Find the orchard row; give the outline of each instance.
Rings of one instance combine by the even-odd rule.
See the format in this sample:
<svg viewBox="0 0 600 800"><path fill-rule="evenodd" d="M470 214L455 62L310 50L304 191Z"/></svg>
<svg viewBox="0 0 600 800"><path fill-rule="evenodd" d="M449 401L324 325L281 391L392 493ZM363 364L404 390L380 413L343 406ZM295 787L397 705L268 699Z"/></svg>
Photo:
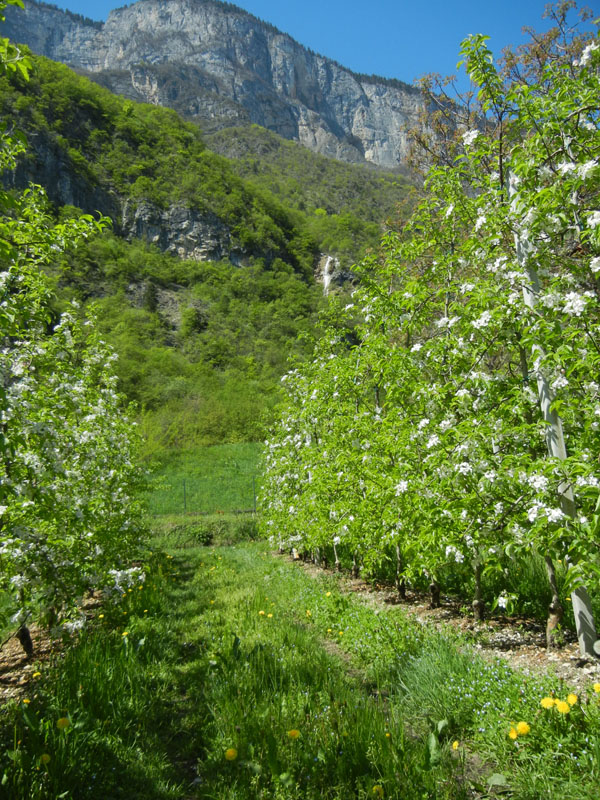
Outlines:
<svg viewBox="0 0 600 800"><path fill-rule="evenodd" d="M568 593L581 585L600 591L599 519L600 455L600 47L597 39L575 42L570 50L555 43L536 66L525 60L509 74L497 71L484 36L473 36L463 42L461 53L479 100L464 116L465 123L428 173L425 196L402 231L386 235L380 253L359 266L359 285L350 304L330 311L311 364L291 371L284 379L288 399L267 447L263 504L265 531L277 545L328 556L337 565L347 560L369 577L395 574L398 587L430 585L436 603L442 588L470 594L476 616L482 619L484 600L508 609L519 607L522 589L514 575L527 574L535 557L546 566L550 604L549 633L551 641L562 615L560 580Z"/></svg>
<svg viewBox="0 0 600 800"><path fill-rule="evenodd" d="M112 371L113 353L98 337L91 322L81 319L77 307L61 315L56 312L52 290L43 268L81 240L104 226L88 216L57 223L40 188L32 187L21 195L0 191L0 453L0 608L4 616L0 626L20 626L20 640L28 651L32 645L25 628L27 620L38 617L55 627L77 627L84 619L76 607L85 592L102 587L121 592L129 580L140 580L140 570L130 569L130 561L141 528L135 494L140 478L134 458L135 435L123 411ZM21 136L4 128L0 132L0 170L12 170L26 143ZM27 78L29 61L15 46L0 38L0 72L17 72ZM17 0L0 1L0 19L7 4L22 4Z"/></svg>

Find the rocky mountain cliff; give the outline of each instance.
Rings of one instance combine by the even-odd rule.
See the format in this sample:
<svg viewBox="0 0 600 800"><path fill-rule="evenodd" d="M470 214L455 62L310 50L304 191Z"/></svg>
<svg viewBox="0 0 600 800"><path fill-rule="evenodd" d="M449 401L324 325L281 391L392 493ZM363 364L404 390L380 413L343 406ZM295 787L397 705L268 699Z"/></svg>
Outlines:
<svg viewBox="0 0 600 800"><path fill-rule="evenodd" d="M370 162L383 167L400 167L407 154L406 126L414 123L423 108L423 98L416 88L396 81L359 76L298 44L289 36L231 4L208 0L143 0L110 13L106 23L95 22L45 4L28 0L25 10L8 7L3 34L45 56L68 64L115 92L135 100L171 107L189 118L196 118L205 130L254 122L313 150L349 162Z"/></svg>

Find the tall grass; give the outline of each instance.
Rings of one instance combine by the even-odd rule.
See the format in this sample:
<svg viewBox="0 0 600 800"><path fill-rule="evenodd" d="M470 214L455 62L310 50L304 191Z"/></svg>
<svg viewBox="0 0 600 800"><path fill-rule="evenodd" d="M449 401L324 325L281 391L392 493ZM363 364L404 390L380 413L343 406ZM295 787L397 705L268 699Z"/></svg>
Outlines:
<svg viewBox="0 0 600 800"><path fill-rule="evenodd" d="M152 484L146 498L149 513L155 515L191 513L221 513L254 510L256 497L259 487L259 464L261 444L244 442L198 448L194 450L170 452L163 455L155 465Z"/></svg>
<svg viewBox="0 0 600 800"><path fill-rule="evenodd" d="M260 542L224 547L196 547L192 541L166 555L159 551L175 543L168 525L149 564L147 579L95 611L86 631L50 666L39 666L22 701L4 707L0 721L0 797L15 800L50 800L61 796L79 799L201 800L364 800L375 797L397 800L456 800L503 795L524 800L596 800L600 781L600 685L578 698L555 677L531 678L512 672L504 662L488 662L455 633L439 633L406 618L399 607L374 608L340 591L336 575L310 577L298 565L271 556Z"/></svg>

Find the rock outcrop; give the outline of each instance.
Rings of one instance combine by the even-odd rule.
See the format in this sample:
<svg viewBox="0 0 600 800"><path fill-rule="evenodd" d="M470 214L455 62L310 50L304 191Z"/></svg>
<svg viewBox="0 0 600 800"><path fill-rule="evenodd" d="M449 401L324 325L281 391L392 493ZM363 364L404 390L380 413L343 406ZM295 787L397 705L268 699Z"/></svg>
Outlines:
<svg viewBox="0 0 600 800"><path fill-rule="evenodd" d="M254 122L317 152L350 162L370 162L383 167L397 167L404 162L407 151L406 125L414 124L423 109L423 97L417 89L401 82L360 76L298 44L290 37L235 6L215 0L143 0L110 13L105 23L98 23L47 5L28 0L25 10L9 6L2 34L27 45L35 52L70 65L115 92L137 100L171 107L209 129Z"/></svg>

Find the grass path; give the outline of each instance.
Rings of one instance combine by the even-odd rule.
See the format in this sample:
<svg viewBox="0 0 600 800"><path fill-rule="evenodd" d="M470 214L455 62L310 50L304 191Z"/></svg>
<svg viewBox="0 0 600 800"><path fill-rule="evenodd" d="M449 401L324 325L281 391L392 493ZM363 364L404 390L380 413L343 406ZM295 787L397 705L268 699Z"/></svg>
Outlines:
<svg viewBox="0 0 600 800"><path fill-rule="evenodd" d="M540 698L563 690L558 684L525 684L504 665L481 664L466 647L408 621L397 608L375 612L339 590L335 576L310 577L294 564L271 557L260 543L218 548L191 548L152 556L144 585L130 587L95 615L87 629L54 665L41 665L24 701L4 707L0 721L0 797L21 800L46 798L156 800L259 800L395 798L399 800L455 800L501 796L530 800L587 800L598 796L599 724L597 702L573 704L568 716L540 708ZM530 729L511 740L508 732L521 721ZM477 764L492 764L473 772L473 751L479 753Z"/></svg>

